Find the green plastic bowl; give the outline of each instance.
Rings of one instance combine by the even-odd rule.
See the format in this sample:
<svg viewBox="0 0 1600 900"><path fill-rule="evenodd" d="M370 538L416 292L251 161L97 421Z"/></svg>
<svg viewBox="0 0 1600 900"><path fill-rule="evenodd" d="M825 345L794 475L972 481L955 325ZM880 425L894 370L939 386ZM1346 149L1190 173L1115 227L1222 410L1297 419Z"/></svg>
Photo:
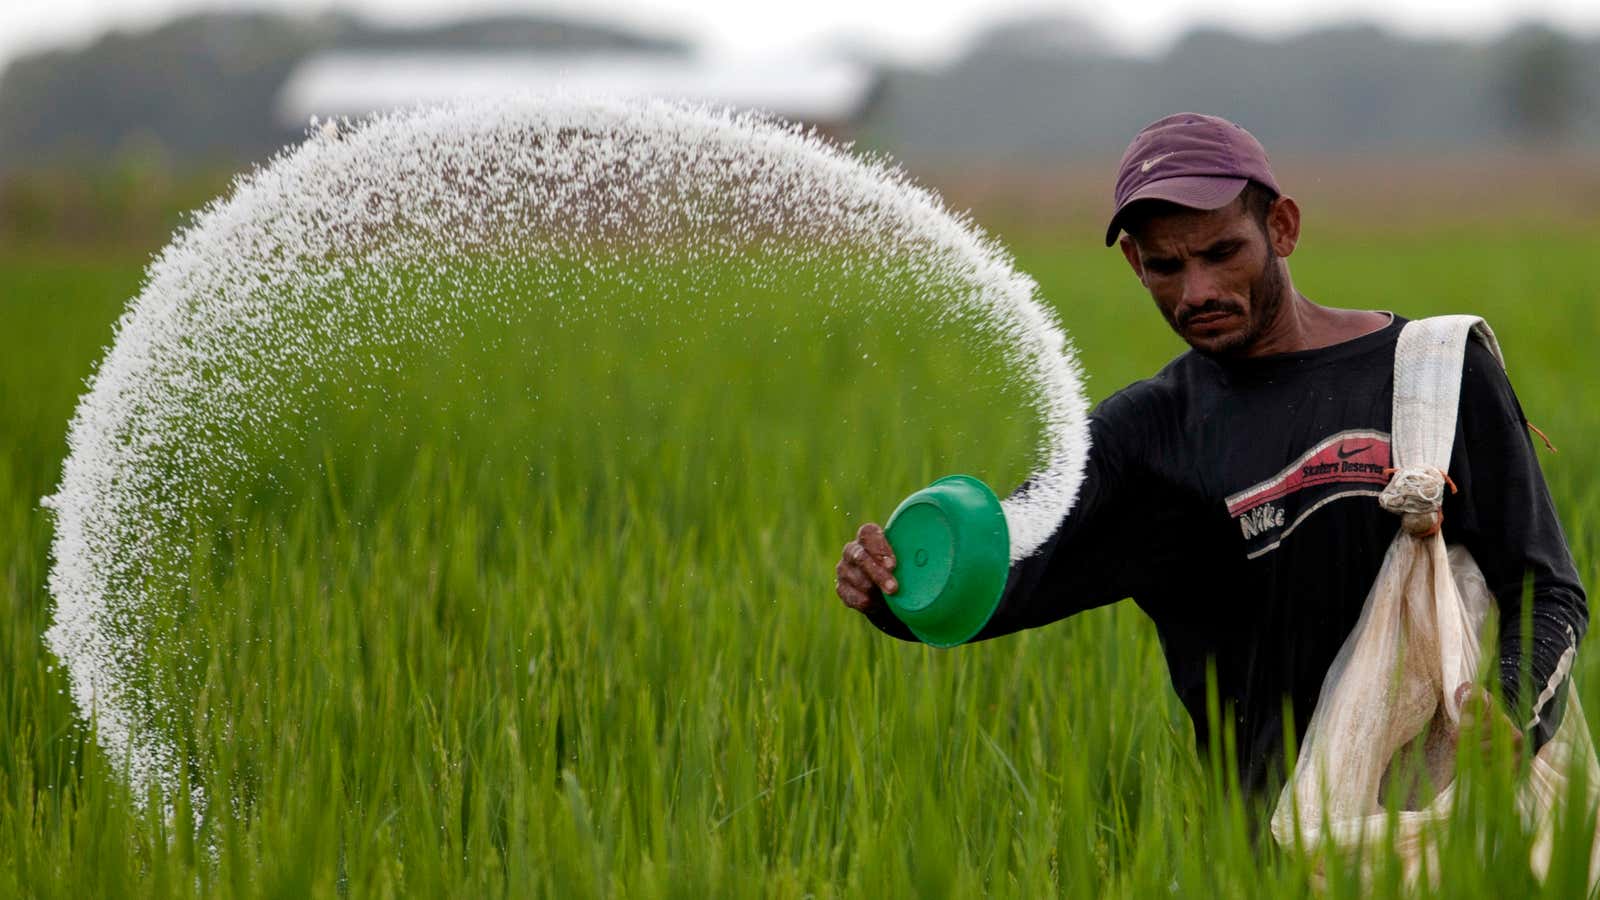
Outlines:
<svg viewBox="0 0 1600 900"><path fill-rule="evenodd" d="M884 597L893 612L923 643L948 648L968 641L982 629L996 610L1009 573L1009 531L999 499L981 480L963 474L944 477L903 500L884 529L897 561L898 592Z"/></svg>

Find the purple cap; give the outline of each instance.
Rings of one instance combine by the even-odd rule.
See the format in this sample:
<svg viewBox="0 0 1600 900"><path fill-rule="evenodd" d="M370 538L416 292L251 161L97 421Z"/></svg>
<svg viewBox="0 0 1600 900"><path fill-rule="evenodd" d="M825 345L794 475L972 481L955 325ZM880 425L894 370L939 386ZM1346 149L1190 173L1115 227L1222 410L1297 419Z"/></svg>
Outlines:
<svg viewBox="0 0 1600 900"><path fill-rule="evenodd" d="M1181 112L1153 122L1135 136L1120 161L1114 192L1115 209L1106 234L1106 246L1113 245L1121 228L1120 217L1130 204L1145 199L1162 200L1200 210L1218 209L1233 201L1252 179L1280 194L1263 146L1244 128L1220 117Z"/></svg>

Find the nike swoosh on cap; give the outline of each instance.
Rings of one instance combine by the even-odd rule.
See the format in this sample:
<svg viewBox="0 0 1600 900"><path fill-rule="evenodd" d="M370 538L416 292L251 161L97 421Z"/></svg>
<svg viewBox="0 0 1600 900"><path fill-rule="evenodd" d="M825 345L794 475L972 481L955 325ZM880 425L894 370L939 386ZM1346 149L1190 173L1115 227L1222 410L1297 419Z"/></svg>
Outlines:
<svg viewBox="0 0 1600 900"><path fill-rule="evenodd" d="M1158 163L1162 160L1172 155L1176 151L1172 151L1145 160L1141 165L1141 172L1148 172Z"/></svg>
<svg viewBox="0 0 1600 900"><path fill-rule="evenodd" d="M1342 448L1336 451L1338 458L1342 460L1347 459L1371 449L1374 445L1370 444L1348 451Z"/></svg>

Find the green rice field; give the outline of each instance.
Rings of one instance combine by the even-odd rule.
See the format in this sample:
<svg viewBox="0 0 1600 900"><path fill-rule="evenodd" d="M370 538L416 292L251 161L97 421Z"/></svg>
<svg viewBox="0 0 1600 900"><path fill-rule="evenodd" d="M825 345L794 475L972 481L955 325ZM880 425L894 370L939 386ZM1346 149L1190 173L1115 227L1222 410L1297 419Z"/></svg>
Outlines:
<svg viewBox="0 0 1600 900"><path fill-rule="evenodd" d="M226 533L196 535L195 601L173 612L182 647L153 649L151 666L199 666L182 746L211 809L137 797L71 704L64 670L47 649L50 518L39 502L58 482L71 410L143 273L139 255L57 247L0 254L0 896L481 897L1313 897L1312 859L1273 846L1218 770L1200 763L1151 626L1129 602L1017 636L944 652L885 638L833 596L833 562L861 520L883 520L902 496L951 471L973 471L1004 491L1026 474L1037 435L1016 389L957 335L900 333L843 303L817 317L712 299L656 316L540 313L522 324L537 358L464 340L440 350L426 371L471 371L472 378L414 377L362 402L307 411L298 476L239 487ZM1317 302L1419 314L1475 311L1495 326L1526 412L1561 451L1542 460L1585 584L1600 585L1600 286L1594 264L1600 226L1446 226L1378 232L1318 228L1313 217L1292 266L1298 288ZM1077 341L1093 399L1152 372L1181 349L1120 258L1084 230L1001 233ZM1582 897L1592 821L1563 821L1550 880L1532 881L1507 769L1472 769L1457 816L1441 837L1438 885L1409 891L1381 852L1365 885L1349 860L1328 859L1325 896ZM1576 671L1584 704L1600 712L1600 656L1586 646Z"/></svg>

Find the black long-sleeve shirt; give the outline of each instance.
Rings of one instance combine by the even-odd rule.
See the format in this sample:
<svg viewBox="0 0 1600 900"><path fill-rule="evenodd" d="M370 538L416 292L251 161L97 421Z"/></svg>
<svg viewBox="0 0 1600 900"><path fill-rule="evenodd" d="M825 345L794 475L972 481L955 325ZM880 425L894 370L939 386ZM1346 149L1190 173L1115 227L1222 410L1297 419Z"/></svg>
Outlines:
<svg viewBox="0 0 1600 900"><path fill-rule="evenodd" d="M1156 625L1175 691L1191 716L1202 753L1207 748L1206 671L1214 664L1219 693L1235 727L1241 783L1249 790L1264 790L1281 770L1284 700L1291 702L1297 739L1304 735L1325 674L1359 615L1400 521L1376 502L1391 464L1390 427L1396 340L1405 321L1397 316L1386 328L1343 343L1310 351L1226 362L1188 351L1151 378L1133 384L1103 401L1090 416L1091 451L1075 507L1038 553L1013 565L998 611L974 641L1051 623L1074 613L1131 597ZM1519 726L1565 650L1580 640L1587 626L1587 603L1511 384L1487 348L1469 340L1450 475L1459 490L1444 501L1445 540L1467 546L1483 572L1500 611L1500 663L1505 697ZM1520 682L1524 593L1531 583L1529 681ZM1527 737L1535 748L1550 737L1561 717L1558 702ZM915 639L891 613L881 608L873 624L898 638Z"/></svg>

